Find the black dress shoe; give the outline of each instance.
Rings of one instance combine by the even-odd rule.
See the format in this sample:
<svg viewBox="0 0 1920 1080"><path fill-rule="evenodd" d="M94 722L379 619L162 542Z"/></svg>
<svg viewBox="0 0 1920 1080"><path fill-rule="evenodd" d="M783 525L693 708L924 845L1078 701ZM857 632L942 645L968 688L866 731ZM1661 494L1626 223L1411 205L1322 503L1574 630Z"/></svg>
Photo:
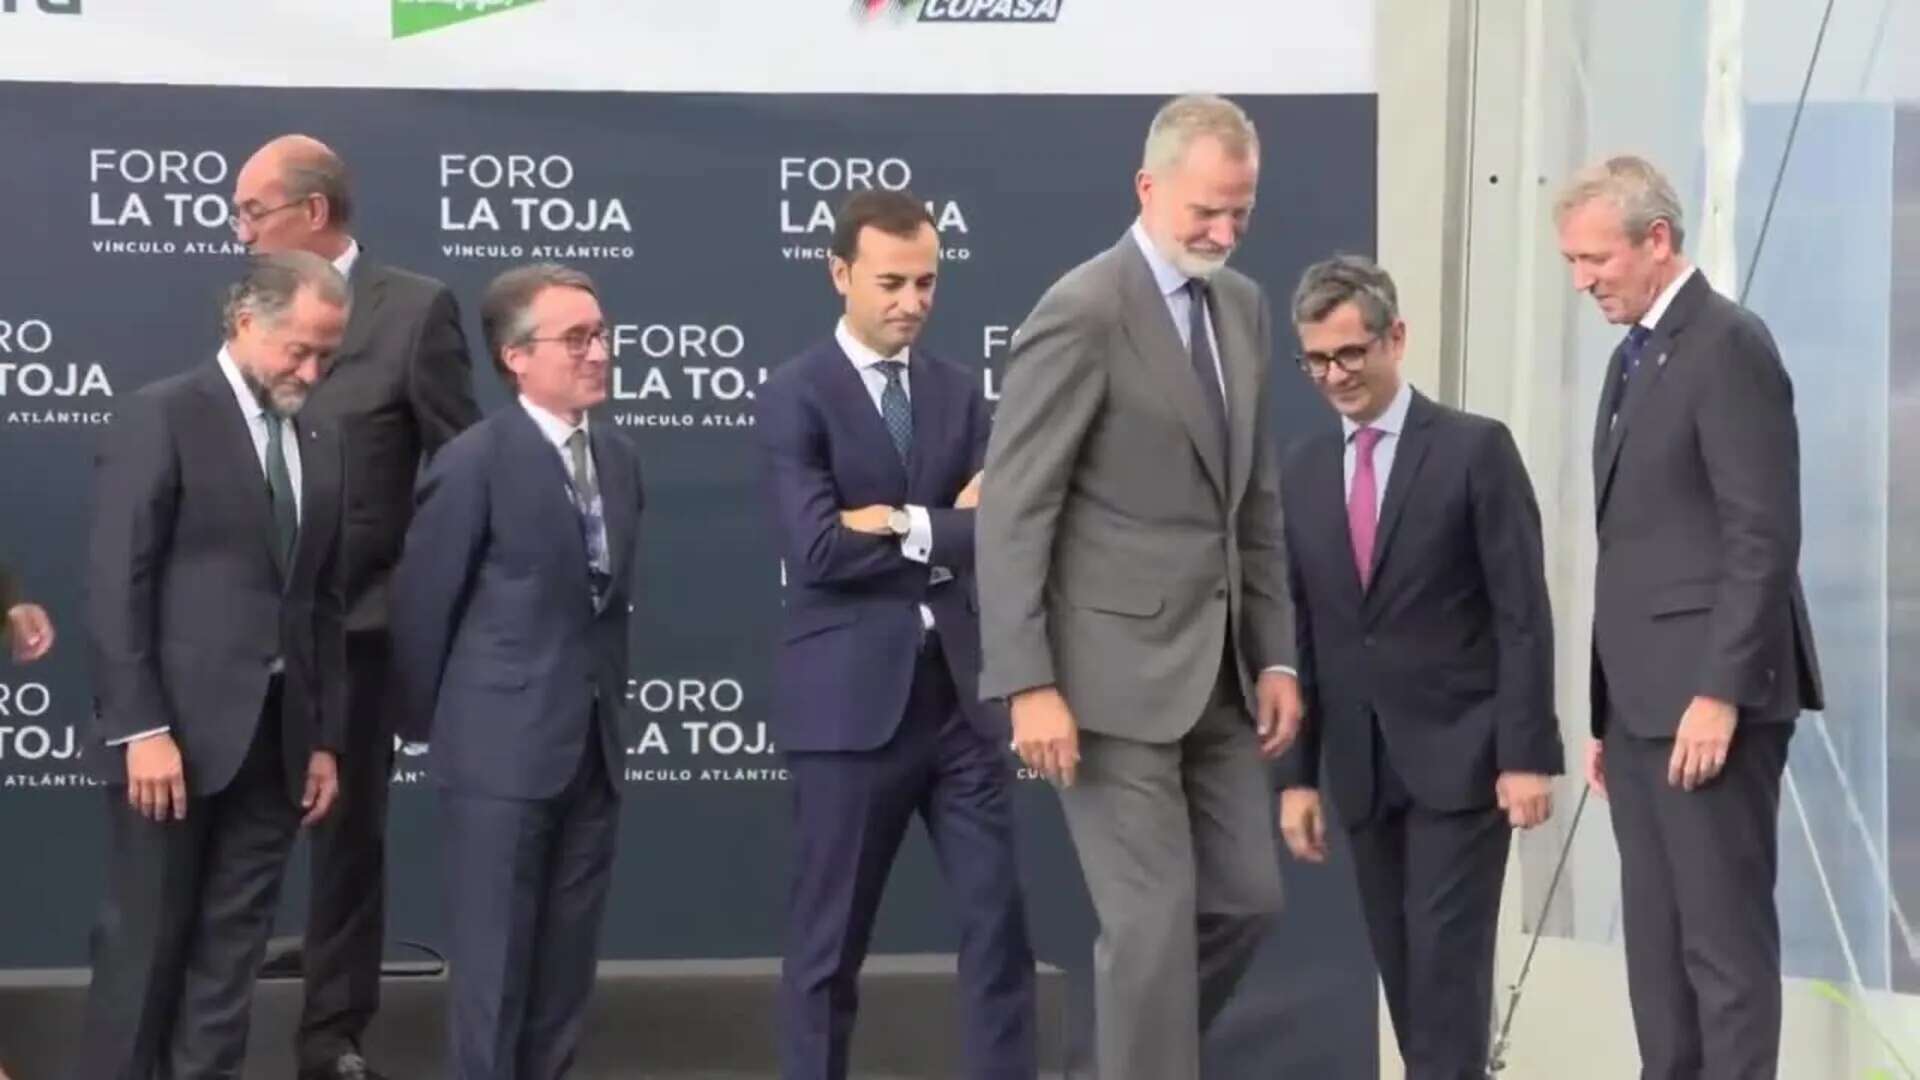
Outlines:
<svg viewBox="0 0 1920 1080"><path fill-rule="evenodd" d="M385 1075L371 1068L363 1057L356 1053L348 1053L340 1056L326 1066L302 1071L299 1080L389 1080Z"/></svg>

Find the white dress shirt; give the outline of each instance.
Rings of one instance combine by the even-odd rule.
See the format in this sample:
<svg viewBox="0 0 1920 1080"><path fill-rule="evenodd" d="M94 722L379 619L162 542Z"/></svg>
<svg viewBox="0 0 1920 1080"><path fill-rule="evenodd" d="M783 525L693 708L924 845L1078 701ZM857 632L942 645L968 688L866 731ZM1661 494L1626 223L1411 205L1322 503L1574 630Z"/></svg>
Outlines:
<svg viewBox="0 0 1920 1080"><path fill-rule="evenodd" d="M350 278L352 269L361 253L355 240L349 237L349 243L347 247L338 258L332 260L332 266L345 278Z"/></svg>
<svg viewBox="0 0 1920 1080"><path fill-rule="evenodd" d="M1401 433L1404 427L1412 395L1411 384L1403 381L1397 393L1383 414L1366 426L1382 432L1373 452L1375 478L1375 513L1377 522L1382 508ZM1357 461L1355 434L1362 427L1344 416L1341 421L1345 442L1344 455L1344 491L1350 499Z"/></svg>
<svg viewBox="0 0 1920 1080"><path fill-rule="evenodd" d="M589 418L584 411L578 424L570 425L563 419L530 401L525 395L520 395L517 400L534 421L544 437L552 444L560 458L565 476L572 477L571 457L567 448L567 441L576 431L589 436L589 452L585 455L589 481L597 489L597 469L590 449Z"/></svg>
<svg viewBox="0 0 1920 1080"><path fill-rule="evenodd" d="M901 388L912 401L910 349L904 348L893 356L884 357L857 339L842 318L836 326L835 339L860 376L877 411L884 415L882 400L888 377L877 366L884 361L898 361L904 365L901 371ZM929 563L932 543L930 515L926 507L909 504L903 507L909 518L909 532L899 540L902 554L910 560L923 564ZM951 571L944 567L933 567L930 577L931 584L939 584L951 579ZM928 630L934 626L933 614L925 605L921 605L922 623Z"/></svg>

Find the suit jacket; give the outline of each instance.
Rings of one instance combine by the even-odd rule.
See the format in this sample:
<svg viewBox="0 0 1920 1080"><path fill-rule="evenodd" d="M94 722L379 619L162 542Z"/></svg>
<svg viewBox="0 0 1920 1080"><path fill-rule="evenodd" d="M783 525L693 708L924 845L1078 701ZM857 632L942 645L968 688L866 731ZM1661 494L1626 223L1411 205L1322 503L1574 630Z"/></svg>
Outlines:
<svg viewBox="0 0 1920 1080"><path fill-rule="evenodd" d="M771 717L777 742L786 750L865 751L887 743L902 720L918 659L922 603L934 613L937 635L966 716L984 736L1004 742L1009 730L1003 707L978 701L979 627L973 580L975 512L951 505L983 463L989 425L976 374L914 348L909 377L914 436L909 462L904 466L854 363L831 338L781 366L757 392L756 436L759 441L773 526L782 543L788 582L784 628L776 659ZM877 504L926 506L933 534L929 565L906 558L897 537L859 534L840 525L839 510ZM930 586L932 565L952 570L953 580Z"/></svg>
<svg viewBox="0 0 1920 1080"><path fill-rule="evenodd" d="M1801 533L1799 450L1791 384L1769 331L1757 316L1715 292L1698 271L1677 294L1644 346L1641 363L1627 389L1618 422L1609 425L1608 395L1603 394L1593 442L1598 537L1591 696L1593 732L1600 735L1611 711L1620 715L1630 733L1646 737L1671 737L1692 697L1707 696L1734 703L1745 721L1783 721L1824 705L1814 641L1797 572Z"/></svg>
<svg viewBox="0 0 1920 1080"><path fill-rule="evenodd" d="M1304 440L1289 454L1282 473L1289 566L1307 718L1300 738L1275 769L1281 786L1319 787L1324 752L1326 786L1349 825L1367 821L1374 799L1375 724L1387 758L1415 801L1431 810L1453 812L1493 805L1498 772L1561 773L1563 754L1554 710L1552 628L1537 503L1517 448L1503 424L1438 405L1416 392L1411 397L1382 502L1368 588L1361 589L1346 517L1345 438L1339 429Z"/></svg>
<svg viewBox="0 0 1920 1080"><path fill-rule="evenodd" d="M0 565L0 643L5 643L9 629L5 617L6 613L19 601L18 589L13 575L7 567Z"/></svg>
<svg viewBox="0 0 1920 1080"><path fill-rule="evenodd" d="M438 783L466 793L527 800L557 795L577 773L588 738L597 728L611 777L620 776L619 718L625 707L630 579L643 496L639 460L624 437L603 423L589 426L589 442L603 504L612 577L604 603L596 610L587 574L588 556L582 521L571 500L562 458L516 399L448 443L427 467L393 584L392 630L397 672L405 701L401 730L406 738L433 743L433 772Z"/></svg>
<svg viewBox="0 0 1920 1080"><path fill-rule="evenodd" d="M363 248L351 270L352 309L346 337L302 412L331 423L344 437L349 502L346 512L346 588L349 630L384 629L388 623L388 579L401 548L412 507L412 491L422 461L479 417L471 392L470 357L454 295L440 281L373 261Z"/></svg>
<svg viewBox="0 0 1920 1080"><path fill-rule="evenodd" d="M273 520L268 488L247 422L219 365L210 363L143 388L126 399L99 443L88 557L88 624L94 691L93 737L100 743L166 727L181 748L190 796L212 796L230 783L251 747L269 689L271 663L277 655L285 664L280 717L289 790L298 799L313 748L340 750L346 721L341 539L342 451L337 434L304 416L295 418L289 437L298 438L302 474L299 530L295 554L284 582L273 553ZM125 754L116 749L91 755L109 782L124 783Z"/></svg>
<svg viewBox="0 0 1920 1080"><path fill-rule="evenodd" d="M1030 687L1057 685L1086 730L1150 741L1174 741L1198 722L1230 647L1246 692L1249 670L1294 663L1294 621L1286 581L1277 467L1262 425L1270 383L1271 319L1266 295L1251 279L1228 269L1215 276L1213 321L1228 393L1228 459L1223 461L1202 394L1216 392L1197 378L1147 261L1130 234L1112 248L1071 271L1048 290L1016 335L987 454L983 496L977 522L984 659L981 694L1001 698Z"/></svg>

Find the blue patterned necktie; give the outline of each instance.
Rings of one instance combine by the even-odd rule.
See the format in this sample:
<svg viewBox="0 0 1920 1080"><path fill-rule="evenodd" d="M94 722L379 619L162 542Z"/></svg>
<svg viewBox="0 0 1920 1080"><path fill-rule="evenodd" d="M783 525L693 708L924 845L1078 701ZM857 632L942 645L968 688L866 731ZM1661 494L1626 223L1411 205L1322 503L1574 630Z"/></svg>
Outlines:
<svg viewBox="0 0 1920 1080"><path fill-rule="evenodd" d="M903 464L908 462L913 436L913 422L910 403L903 381L906 363L898 360L881 360L877 366L887 381L881 396L881 411L885 425Z"/></svg>
<svg viewBox="0 0 1920 1080"><path fill-rule="evenodd" d="M1642 357L1646 343L1651 335L1651 329L1637 323L1628 332L1618 349L1619 360L1609 389L1610 401L1609 413L1610 425L1617 423L1621 411L1625 403L1627 389Z"/></svg>
<svg viewBox="0 0 1920 1080"><path fill-rule="evenodd" d="M593 601L596 611L603 606L611 580L609 551L600 492L589 468L586 431L577 429L568 435L565 445L568 457L569 482L576 508L581 518L588 555L588 578Z"/></svg>

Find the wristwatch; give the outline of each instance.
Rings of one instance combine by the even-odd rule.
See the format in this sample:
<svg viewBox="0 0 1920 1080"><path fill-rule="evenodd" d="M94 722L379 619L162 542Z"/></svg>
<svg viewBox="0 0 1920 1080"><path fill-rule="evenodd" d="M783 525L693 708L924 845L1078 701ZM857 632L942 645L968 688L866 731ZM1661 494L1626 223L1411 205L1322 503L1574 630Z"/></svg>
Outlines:
<svg viewBox="0 0 1920 1080"><path fill-rule="evenodd" d="M904 508L892 508L889 512L887 519L887 525L890 532L896 536L903 537L907 536L911 530L912 518Z"/></svg>

